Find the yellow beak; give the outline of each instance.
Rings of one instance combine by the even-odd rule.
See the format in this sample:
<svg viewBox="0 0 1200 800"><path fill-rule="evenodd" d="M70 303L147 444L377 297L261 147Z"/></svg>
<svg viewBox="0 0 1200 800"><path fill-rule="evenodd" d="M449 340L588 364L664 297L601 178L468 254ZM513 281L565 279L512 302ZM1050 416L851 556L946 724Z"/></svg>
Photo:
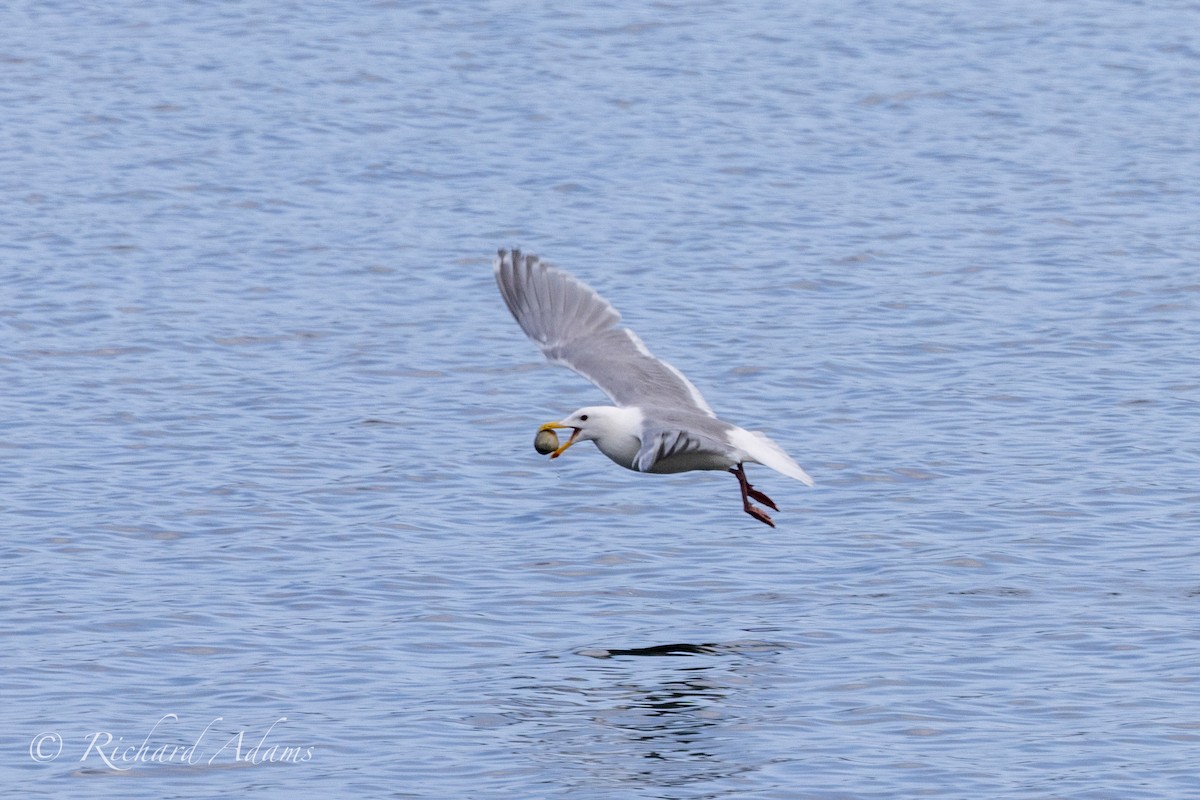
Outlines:
<svg viewBox="0 0 1200 800"><path fill-rule="evenodd" d="M551 453L549 457L553 459L558 457L570 447L576 441L581 429L565 425L558 422L548 422L539 427L539 431L555 429L571 429L573 432L567 441Z"/></svg>

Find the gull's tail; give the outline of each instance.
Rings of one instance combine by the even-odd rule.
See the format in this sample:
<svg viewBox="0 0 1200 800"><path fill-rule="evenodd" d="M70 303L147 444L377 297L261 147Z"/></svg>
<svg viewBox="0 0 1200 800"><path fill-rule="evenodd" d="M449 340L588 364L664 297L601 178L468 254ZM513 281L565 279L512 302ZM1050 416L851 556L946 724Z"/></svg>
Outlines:
<svg viewBox="0 0 1200 800"><path fill-rule="evenodd" d="M764 434L758 431L748 431L740 428L736 428L727 434L732 444L746 454L751 460L799 481L808 486L813 486L813 480L783 449Z"/></svg>

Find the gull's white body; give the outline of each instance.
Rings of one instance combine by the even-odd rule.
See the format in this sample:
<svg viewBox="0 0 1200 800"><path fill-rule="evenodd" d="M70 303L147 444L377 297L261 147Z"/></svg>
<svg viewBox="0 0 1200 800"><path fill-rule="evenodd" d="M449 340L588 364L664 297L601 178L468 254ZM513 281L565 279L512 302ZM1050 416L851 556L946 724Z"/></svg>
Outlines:
<svg viewBox="0 0 1200 800"><path fill-rule="evenodd" d="M812 479L781 448L763 434L749 431L714 418L678 419L678 428L685 431L687 422L691 422L693 431L701 426L712 428L714 420L724 428L724 441L696 442L697 446L690 449L667 441L665 452L641 468L638 464L648 427L642 410L636 407L592 406L580 409L561 421L562 426L579 429L578 441L592 440L602 453L621 466L631 470L662 474L701 470L727 470L741 463L758 463L812 486ZM689 435L696 438L699 434L694 432Z"/></svg>
<svg viewBox="0 0 1200 800"><path fill-rule="evenodd" d="M551 456L556 457L575 441L592 440L600 451L620 466L640 472L675 473L696 470L727 470L739 477L746 512L773 526L768 516L750 505L747 494L774 507L769 499L749 486L742 471L743 463L758 463L811 486L813 481L793 459L762 433L748 431L718 418L695 387L680 371L653 356L633 331L619 326L620 316L599 294L569 274L520 251L501 252L495 263L496 279L502 296L518 323L551 362L567 366L596 384L616 405L583 407L557 423L547 423L546 427L575 429L571 440Z"/></svg>

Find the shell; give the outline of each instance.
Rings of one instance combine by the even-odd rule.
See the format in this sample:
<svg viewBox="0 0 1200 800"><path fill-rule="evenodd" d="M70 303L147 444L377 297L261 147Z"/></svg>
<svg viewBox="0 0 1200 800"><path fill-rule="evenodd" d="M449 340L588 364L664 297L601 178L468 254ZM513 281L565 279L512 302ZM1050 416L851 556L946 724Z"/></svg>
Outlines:
<svg viewBox="0 0 1200 800"><path fill-rule="evenodd" d="M546 428L538 431L534 441L534 447L537 452L544 455L554 452L558 448L559 444L558 437L554 430Z"/></svg>

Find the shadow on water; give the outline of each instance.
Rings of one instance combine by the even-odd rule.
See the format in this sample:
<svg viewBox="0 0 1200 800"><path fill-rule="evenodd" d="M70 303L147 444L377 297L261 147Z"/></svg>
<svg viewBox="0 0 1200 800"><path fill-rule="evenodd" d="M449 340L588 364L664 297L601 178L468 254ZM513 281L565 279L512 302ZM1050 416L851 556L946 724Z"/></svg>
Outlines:
<svg viewBox="0 0 1200 800"><path fill-rule="evenodd" d="M696 644L686 643L666 644L635 648L587 649L577 651L579 655L595 658L610 658L623 656L648 657L707 655L739 655L751 653L763 653L776 652L787 648L783 645L776 643L752 641L725 644L713 643Z"/></svg>
<svg viewBox="0 0 1200 800"><path fill-rule="evenodd" d="M606 658L622 656L648 657L661 656L712 655L717 653L717 645L707 644L695 644L679 643L677 644L668 644L639 648L601 650L597 651L581 651L581 655L598 658Z"/></svg>

